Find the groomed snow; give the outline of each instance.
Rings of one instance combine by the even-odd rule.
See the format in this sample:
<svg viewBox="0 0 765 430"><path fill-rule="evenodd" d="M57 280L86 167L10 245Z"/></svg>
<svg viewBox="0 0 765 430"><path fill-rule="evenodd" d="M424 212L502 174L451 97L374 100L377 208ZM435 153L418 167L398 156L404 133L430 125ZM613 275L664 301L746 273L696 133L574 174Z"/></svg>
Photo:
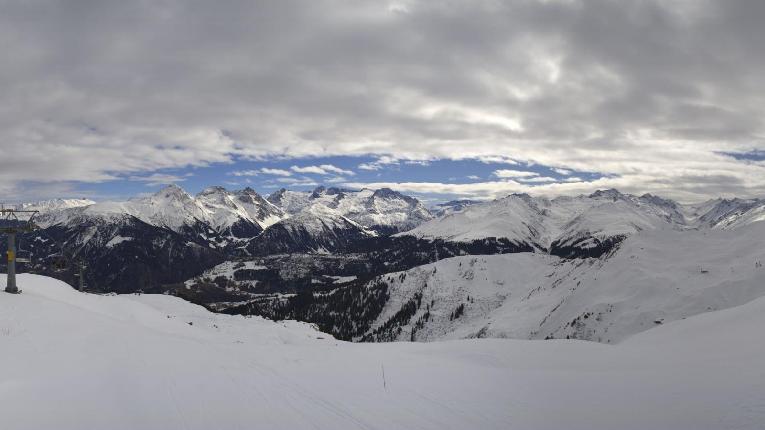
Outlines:
<svg viewBox="0 0 765 430"><path fill-rule="evenodd" d="M765 343L759 341L765 322L765 299L657 327L615 346L579 341L468 340L430 343L352 344L337 341L299 322L276 323L256 318L213 314L174 297L145 295L101 296L82 294L57 281L33 275L20 275L21 295L0 294L0 414L3 429L334 429L723 429L761 429L765 418Z"/></svg>

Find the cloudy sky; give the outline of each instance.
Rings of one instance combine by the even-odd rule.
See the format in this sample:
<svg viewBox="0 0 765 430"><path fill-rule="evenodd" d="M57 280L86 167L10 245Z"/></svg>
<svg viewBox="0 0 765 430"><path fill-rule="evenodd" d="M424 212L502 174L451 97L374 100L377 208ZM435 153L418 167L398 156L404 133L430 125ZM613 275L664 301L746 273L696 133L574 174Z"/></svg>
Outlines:
<svg viewBox="0 0 765 430"><path fill-rule="evenodd" d="M651 192L689 202L722 195L765 196L765 1L605 1L601 0L435 1L85 1L0 0L0 197L5 200L84 196L107 199L150 192L173 181L193 192L213 183L235 188L248 185L266 193L280 187L307 188L322 184L352 187L387 186L433 199L455 197L491 198L513 192L540 194L573 194L609 187L635 193Z"/></svg>

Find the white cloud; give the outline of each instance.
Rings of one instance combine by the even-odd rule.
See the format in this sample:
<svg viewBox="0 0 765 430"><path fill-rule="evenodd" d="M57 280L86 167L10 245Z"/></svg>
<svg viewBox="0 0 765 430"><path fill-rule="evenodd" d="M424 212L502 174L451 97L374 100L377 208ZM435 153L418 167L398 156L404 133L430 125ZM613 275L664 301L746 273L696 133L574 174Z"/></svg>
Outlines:
<svg viewBox="0 0 765 430"><path fill-rule="evenodd" d="M288 170L273 168L260 168L262 169L257 169L241 170L229 172L229 175L240 177L249 177L261 175L261 174L277 176L283 176L287 177L292 176L292 172Z"/></svg>
<svg viewBox="0 0 765 430"><path fill-rule="evenodd" d="M145 176L131 176L127 179L134 181L145 182L147 186L152 186L165 185L184 181L190 176L189 174L180 176L178 175L155 173Z"/></svg>
<svg viewBox="0 0 765 430"><path fill-rule="evenodd" d="M276 179L279 183L288 184L292 186L315 186L320 185L315 181L306 177L299 178L287 177L281 177Z"/></svg>
<svg viewBox="0 0 765 430"><path fill-rule="evenodd" d="M475 180L479 180L480 178L479 176L475 175L471 175L467 176L468 179Z"/></svg>
<svg viewBox="0 0 765 430"><path fill-rule="evenodd" d="M540 177L520 178L518 178L518 181L525 183L544 183L555 182L559 181L554 178L550 177L544 177L538 176Z"/></svg>
<svg viewBox="0 0 765 430"><path fill-rule="evenodd" d="M408 160L404 161L404 164L410 165L429 166L430 166L431 162L431 160Z"/></svg>
<svg viewBox="0 0 765 430"><path fill-rule="evenodd" d="M374 171L382 169L382 165L375 163L362 163L358 165L358 168L362 170Z"/></svg>
<svg viewBox="0 0 765 430"><path fill-rule="evenodd" d="M511 158L501 155L490 155L478 155L477 157L481 162L486 163L491 163L513 165L518 165L519 163Z"/></svg>
<svg viewBox="0 0 765 430"><path fill-rule="evenodd" d="M348 181L348 179L347 178L338 176L339 177L334 177L325 179L324 182L330 184L343 183Z"/></svg>
<svg viewBox="0 0 765 430"><path fill-rule="evenodd" d="M500 198L512 193L528 193L534 195L554 196L561 195L573 195L593 192L599 189L615 188L629 192L636 192L622 178L602 178L588 182L546 183L523 183L513 180L507 180L457 184L451 183L429 182L376 182L372 183L356 182L347 182L342 185L351 188L368 188L372 189L387 188L406 193L447 196L457 196L461 198L482 199L491 199Z"/></svg>
<svg viewBox="0 0 765 430"><path fill-rule="evenodd" d="M733 193L743 196L765 195L765 162L742 162L720 154L765 149L765 104L761 101L765 72L765 58L759 54L765 29L757 18L765 14L764 2L671 2L652 0L628 3L595 0L583 2L406 2L405 13L390 13L388 4L376 2L331 3L241 2L222 5L209 2L190 9L178 0L158 2L101 2L78 14L77 7L58 2L12 2L0 14L0 41L5 41L0 86L0 107L0 131L3 153L0 163L0 198L33 189L28 183L101 182L187 167L201 167L243 159L299 158L344 155L380 157L377 161L360 165L360 170L378 170L405 160L476 159L489 163L560 166L571 172L596 172L617 179L626 188L678 198L698 199ZM270 24L252 26L253 15Z"/></svg>
<svg viewBox="0 0 765 430"><path fill-rule="evenodd" d="M388 155L383 155L373 162L363 163L358 165L358 168L362 170L375 171L383 169L384 166L395 165L399 163L399 159L395 157ZM414 161L413 159L409 161Z"/></svg>
<svg viewBox="0 0 765 430"><path fill-rule="evenodd" d="M292 166L291 170L298 173L310 173L322 175L338 174L351 176L355 175L355 172L348 170L343 169L330 164L324 164L319 166Z"/></svg>
<svg viewBox="0 0 765 430"><path fill-rule="evenodd" d="M507 169L494 170L493 175L500 178L517 178L532 177L540 175L535 172L527 171L523 171Z"/></svg>
<svg viewBox="0 0 765 430"><path fill-rule="evenodd" d="M264 168L260 169L261 173L269 175L282 176L287 177L292 176L293 173L287 170L282 169L270 168Z"/></svg>
<svg viewBox="0 0 765 430"><path fill-rule="evenodd" d="M240 177L243 176L256 176L260 174L261 172L257 170L242 170L238 171L234 171L230 172L231 175Z"/></svg>
<svg viewBox="0 0 765 430"><path fill-rule="evenodd" d="M563 176L567 176L572 174L573 172L570 170L562 168L552 168L553 171Z"/></svg>

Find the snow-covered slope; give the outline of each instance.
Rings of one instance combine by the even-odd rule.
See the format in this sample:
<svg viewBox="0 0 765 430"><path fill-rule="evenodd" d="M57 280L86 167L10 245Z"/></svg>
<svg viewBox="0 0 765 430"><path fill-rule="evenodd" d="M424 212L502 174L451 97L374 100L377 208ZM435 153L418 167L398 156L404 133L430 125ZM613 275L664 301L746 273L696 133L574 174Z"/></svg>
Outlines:
<svg viewBox="0 0 765 430"><path fill-rule="evenodd" d="M765 220L765 201L758 199L736 199L716 199L690 208L702 213L698 217L698 222L700 226L722 229L733 229L748 225L760 221Z"/></svg>
<svg viewBox="0 0 765 430"><path fill-rule="evenodd" d="M268 254L286 252L319 252L324 253L338 251L343 249L355 241L376 236L375 232L342 215L337 210L318 204L309 206L299 212L272 225L259 236L251 240L248 249L254 254Z"/></svg>
<svg viewBox="0 0 765 430"><path fill-rule="evenodd" d="M390 300L366 336L379 340L428 340L472 337L561 338L569 337L606 342L616 342L660 324L714 310L736 306L765 295L765 246L765 224L761 223L734 230L643 230L627 238L616 253L607 258L568 260L549 255L534 253L456 257L379 278L387 283ZM401 324L385 324L392 320L413 303L420 303Z"/></svg>
<svg viewBox="0 0 765 430"><path fill-rule="evenodd" d="M207 211L204 218L206 222L219 232L229 230L232 236L239 237L254 237L264 229L285 217L283 211L271 204L250 188L238 191L231 192L221 187L210 187L197 194L196 199Z"/></svg>
<svg viewBox="0 0 765 430"><path fill-rule="evenodd" d="M308 208L318 206L325 206L365 227L383 232L404 231L412 228L432 218L431 214L418 200L389 189L372 190L364 189L357 191L335 188L318 187L311 192L290 191L283 189L276 192L269 196L268 200L288 213L295 215Z"/></svg>
<svg viewBox="0 0 765 430"><path fill-rule="evenodd" d="M682 212L676 203L647 194L640 197L622 194L615 190L604 190L585 196L548 198L540 197L533 198L526 194L513 194L501 199L467 206L460 211L454 212L425 223L400 235L409 235L427 239L441 239L458 242L467 242L487 238L505 238L515 243L522 243L563 256L575 256L600 255L626 236L642 230L685 228L686 224Z"/></svg>
<svg viewBox="0 0 765 430"><path fill-rule="evenodd" d="M451 213L423 224L416 228L399 235L409 235L427 239L439 238L459 242L464 242L491 237L506 238L515 243L544 246L538 243L542 234L544 218L541 210L531 198L526 195L513 195L483 204L472 205L459 212Z"/></svg>
<svg viewBox="0 0 765 430"><path fill-rule="evenodd" d="M269 202L251 188L246 188L232 193L235 197L236 203L244 209L250 218L260 225L264 229L284 218L286 215L284 211Z"/></svg>
<svg viewBox="0 0 765 430"><path fill-rule="evenodd" d="M609 250L625 237L643 230L736 229L765 220L765 199L716 199L696 204L681 204L649 194L638 196L624 194L612 189L574 197L561 196L553 199L517 194L489 202L458 205L458 210L444 210L441 216L403 234L429 239L437 238L451 241L464 242L493 237L503 237L515 242L533 244L556 255L565 256L597 256Z"/></svg>
<svg viewBox="0 0 765 430"><path fill-rule="evenodd" d="M81 294L54 280L24 274L18 278L23 294L0 296L0 369L0 405L3 429L168 429L413 429L647 429L699 430L729 428L758 430L765 419L765 387L765 343L756 341L765 325L765 298L725 311L715 312L658 327L616 346L574 341L467 340L438 343L350 344L336 341L304 324L215 314L171 296L100 296Z"/></svg>

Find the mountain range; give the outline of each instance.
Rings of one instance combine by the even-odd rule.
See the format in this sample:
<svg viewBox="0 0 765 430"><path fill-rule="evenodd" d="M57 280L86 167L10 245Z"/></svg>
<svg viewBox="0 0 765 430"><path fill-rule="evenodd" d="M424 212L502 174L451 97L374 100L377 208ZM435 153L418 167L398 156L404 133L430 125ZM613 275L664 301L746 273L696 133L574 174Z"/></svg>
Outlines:
<svg viewBox="0 0 765 430"><path fill-rule="evenodd" d="M490 201L452 201L428 210L418 199L390 190L353 190L319 187L311 191L280 190L265 198L250 188L232 191L212 186L193 196L174 184L152 195L118 202L61 199L22 205L39 211L38 230L20 238L19 249L34 256L24 270L50 275L77 286L81 265L86 289L95 292L156 292L176 295L220 312L263 315L275 319L296 319L313 323L340 338L363 341L418 340L470 337L556 338L573 337L614 343L654 325L706 311L733 306L765 294L758 247L765 234L765 199L716 199L696 204L682 204L650 194L635 196L608 189L585 195L550 198L516 194Z"/></svg>

